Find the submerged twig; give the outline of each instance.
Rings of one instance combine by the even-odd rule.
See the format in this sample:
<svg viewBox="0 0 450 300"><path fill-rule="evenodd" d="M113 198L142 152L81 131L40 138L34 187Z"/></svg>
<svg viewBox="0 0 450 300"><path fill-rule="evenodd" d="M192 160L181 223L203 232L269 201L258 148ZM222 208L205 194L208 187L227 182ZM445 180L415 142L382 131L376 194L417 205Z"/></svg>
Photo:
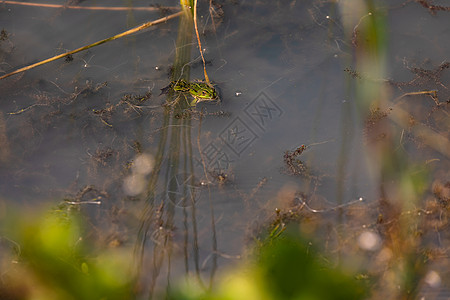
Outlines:
<svg viewBox="0 0 450 300"><path fill-rule="evenodd" d="M438 106L441 104L438 99L437 96L437 90L428 90L424 91L412 92L405 93L393 100L395 102L403 98L408 96L423 95L427 95L431 97L437 106Z"/></svg>
<svg viewBox="0 0 450 300"><path fill-rule="evenodd" d="M352 43L355 47L357 46L357 42L358 28L361 24L364 18L365 19L367 17L372 16L372 14L370 11L369 13L361 17L357 25L353 28L352 37Z"/></svg>
<svg viewBox="0 0 450 300"><path fill-rule="evenodd" d="M0 76L0 80L8 77L31 69L39 66L59 59L91 48L119 38L121 38L158 24L165 22L173 18L180 16L184 12L179 12L175 13L157 20L145 23L141 25L109 38L101 40L92 44L64 53L42 61L36 63L22 68L2 76Z"/></svg>
<svg viewBox="0 0 450 300"><path fill-rule="evenodd" d="M429 9L429 10L432 14L436 14L436 11L450 11L450 6L446 6L434 5L429 2L431 1L421 0L417 0L417 2L425 8Z"/></svg>
<svg viewBox="0 0 450 300"><path fill-rule="evenodd" d="M2 4L18 5L27 6L39 7L48 8L61 8L68 9L91 10L97 10L122 11L134 10L141 11L155 11L163 9L179 9L179 7L107 7L103 6L99 7L89 6L79 6L67 5L55 4L37 3L33 3L14 1L1 1Z"/></svg>

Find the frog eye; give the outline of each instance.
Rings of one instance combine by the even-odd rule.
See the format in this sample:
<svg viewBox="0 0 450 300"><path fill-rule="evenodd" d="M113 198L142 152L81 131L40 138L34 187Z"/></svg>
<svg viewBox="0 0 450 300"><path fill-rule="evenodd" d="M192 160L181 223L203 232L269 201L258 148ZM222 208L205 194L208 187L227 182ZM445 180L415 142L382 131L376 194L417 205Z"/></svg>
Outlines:
<svg viewBox="0 0 450 300"><path fill-rule="evenodd" d="M207 94L206 91L202 91L202 95L206 95Z"/></svg>

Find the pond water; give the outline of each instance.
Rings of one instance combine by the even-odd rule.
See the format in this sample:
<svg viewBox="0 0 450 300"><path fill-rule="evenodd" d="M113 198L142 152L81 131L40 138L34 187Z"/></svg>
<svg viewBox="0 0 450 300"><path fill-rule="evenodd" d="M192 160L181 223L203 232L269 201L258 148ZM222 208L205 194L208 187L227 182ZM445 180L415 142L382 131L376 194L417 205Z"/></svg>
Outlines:
<svg viewBox="0 0 450 300"><path fill-rule="evenodd" d="M224 267L238 263L244 251L275 214L275 210L307 204L307 210L328 212L362 205L362 209L373 209L380 196L379 168L371 160L374 154L367 150L368 121L359 112L356 83L362 77L388 86L391 101L405 93L437 89L442 103L448 102L450 72L443 67L439 76L428 82L412 69L435 70L450 58L449 11L433 11L414 1L361 1L362 9L349 10L335 1L295 1L217 1L208 12L208 1L199 1L199 27L208 75L220 91L220 103L201 103L182 116L170 115L160 90L169 84L171 67L177 50L178 18L173 19L136 34L104 44L0 81L0 201L5 209L79 202L76 206L91 220L93 229L88 235L102 247L139 248L134 257L141 282L139 293L145 297L161 293L168 284L187 274L197 274L207 286ZM2 3L0 7L0 28L6 31L0 43L1 75L21 67L120 33L140 24L177 11L178 1L109 1L95 1L95 6L146 7L157 5L174 9L149 11L129 10L117 11L38 7ZM370 13L384 15L386 33L384 47L385 54L383 78L370 78L371 74L357 74L358 64L352 38ZM190 65L190 79L204 79L202 64L196 42L193 38ZM438 171L443 182L447 182L449 150L438 146L433 149L442 164ZM448 139L448 105L432 126ZM330 227L348 226L345 215L337 214L323 221ZM428 150L407 145L417 162L429 159ZM421 105L415 98L413 111L432 111L434 102L424 97ZM447 292L444 287L427 293L443 300ZM298 156L288 155L303 145L307 146ZM324 230L318 239L329 240L330 231ZM136 166L148 164L150 168L139 171ZM85 2L75 3L71 5L90 6Z"/></svg>

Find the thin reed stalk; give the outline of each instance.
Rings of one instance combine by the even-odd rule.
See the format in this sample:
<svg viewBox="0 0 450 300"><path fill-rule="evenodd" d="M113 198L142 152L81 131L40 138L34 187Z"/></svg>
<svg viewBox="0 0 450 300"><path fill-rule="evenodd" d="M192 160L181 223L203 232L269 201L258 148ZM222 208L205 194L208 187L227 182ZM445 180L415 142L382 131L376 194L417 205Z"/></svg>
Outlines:
<svg viewBox="0 0 450 300"><path fill-rule="evenodd" d="M34 68L51 62L65 57L100 45L129 35L140 31L155 25L162 23L179 16L184 12L178 12L168 16L152 21L148 22L124 32L111 37L107 38L86 46L81 47L77 49L60 54L28 66L24 67L2 76L0 76L0 79L4 79L11 76Z"/></svg>
<svg viewBox="0 0 450 300"><path fill-rule="evenodd" d="M34 3L14 1L1 1L2 4L15 5L48 8L73 9L82 10L89 10L112 11L131 11L129 10L138 11L158 11L162 9L179 9L179 7L123 7L93 6L80 6L68 5L54 4L38 3Z"/></svg>

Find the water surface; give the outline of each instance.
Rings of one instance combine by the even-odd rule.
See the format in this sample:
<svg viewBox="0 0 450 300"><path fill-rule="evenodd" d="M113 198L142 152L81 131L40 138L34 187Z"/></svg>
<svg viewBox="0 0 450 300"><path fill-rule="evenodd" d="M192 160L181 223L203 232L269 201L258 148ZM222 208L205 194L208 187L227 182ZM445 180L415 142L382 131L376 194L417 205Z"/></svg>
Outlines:
<svg viewBox="0 0 450 300"><path fill-rule="evenodd" d="M369 205L379 199L378 177L366 152L365 119L358 114L355 78L343 70L355 68L355 51L343 23L344 16L337 3L322 1L224 1L214 7L217 15L212 19L207 10L207 3L200 1L199 24L209 77L221 91L220 104L201 103L191 119L164 127L165 97L159 90L169 84L169 73L177 48L178 20L172 20L135 35L105 44L4 80L0 84L0 136L2 144L0 175L1 200L7 206L38 206L44 203L56 205L65 199L72 201L91 201L101 199L101 204L79 204L98 226L103 244L144 248L140 275L145 284L141 294L149 294L156 281L160 287L186 273L198 274L207 283L224 266L235 263L255 236L256 230L271 218L277 208L288 207L306 195L310 208L326 211L362 200ZM8 38L0 42L2 73L114 35L147 21L157 19L165 12L99 11L31 7L3 4L0 10L0 27L6 30ZM415 76L411 68L435 69L448 58L450 20L447 12L432 13L417 3L398 1L373 1L374 13L384 14L386 22L386 77L371 79L410 82ZM132 162L142 154L155 158L163 135L168 136L152 198L147 190L137 195L127 195L123 188L124 181L133 173ZM307 168L300 174L292 174L283 158L286 151L292 151L305 144L307 149L299 157ZM448 73L444 70L439 82L424 83L418 90L439 88L443 102L448 101ZM198 50L193 39L190 79L204 79ZM96 1L95 6L149 6L145 1ZM416 90L411 86L391 87L391 98ZM176 151L180 159L178 169L172 169L171 151ZM346 220L342 217L326 221L333 227ZM174 134L180 134L178 148L170 142ZM177 6L176 0L157 3L163 6ZM448 153L439 158L448 166ZM419 150L414 149L419 161L424 159ZM433 101L422 106L431 110ZM169 241L171 251L161 245ZM169 193L180 193L174 199ZM143 175L148 182L151 175Z"/></svg>

